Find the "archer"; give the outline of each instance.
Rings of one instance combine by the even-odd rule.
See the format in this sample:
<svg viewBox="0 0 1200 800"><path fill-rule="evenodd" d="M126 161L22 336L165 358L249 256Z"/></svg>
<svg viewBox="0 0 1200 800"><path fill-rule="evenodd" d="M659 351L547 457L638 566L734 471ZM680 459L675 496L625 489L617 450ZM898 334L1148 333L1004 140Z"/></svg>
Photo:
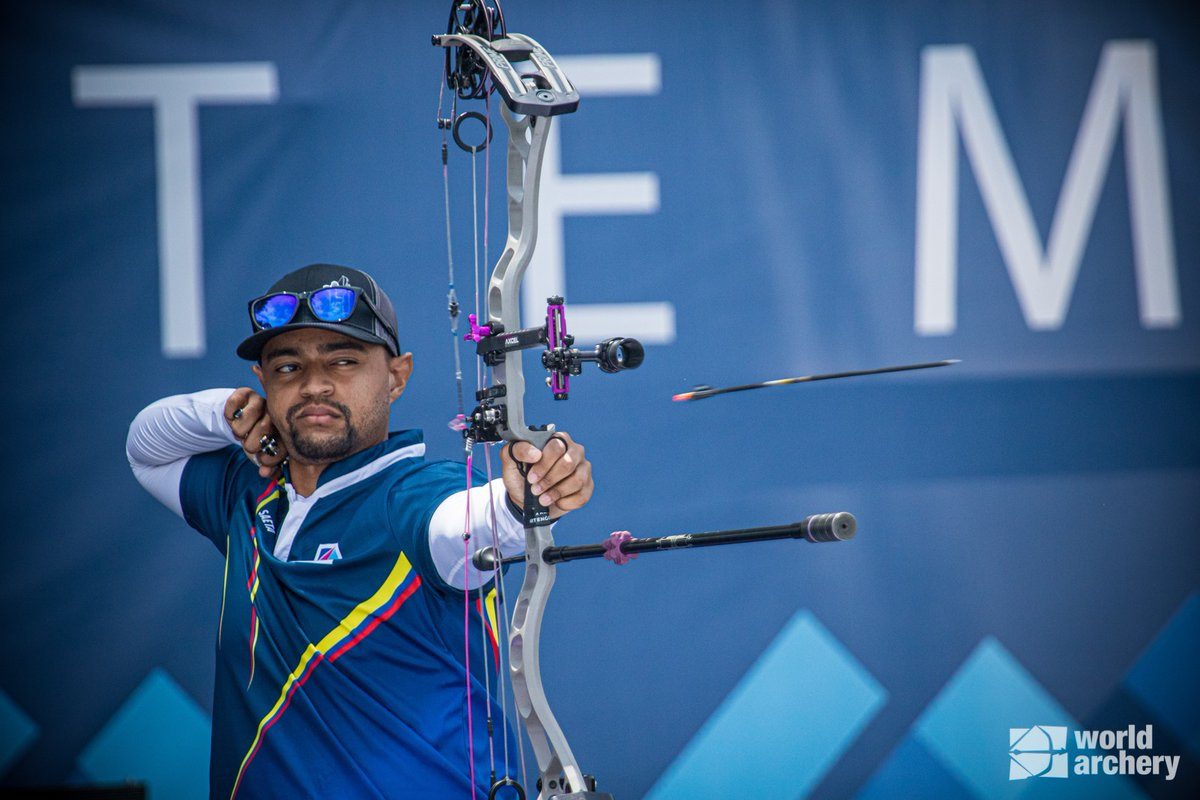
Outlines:
<svg viewBox="0 0 1200 800"><path fill-rule="evenodd" d="M541 450L524 441L502 449L503 477L465 490L462 463L425 461L420 430L388 431L389 410L410 380L414 359L400 348L393 305L371 275L345 267L317 263L288 274L249 304L252 333L237 349L261 382L262 394L250 388L217 389L165 398L144 409L131 424L126 450L136 478L150 493L212 541L226 558L216 655L210 797L373 796L466 797L490 791L489 732L475 721L495 716L486 659L471 661L462 636L500 646L477 591L464 632L464 589L483 588L495 573L472 566L464 530L493 528L503 555L525 552L522 506L527 488L553 519L586 504L595 488L584 450L565 433L556 433Z"/></svg>

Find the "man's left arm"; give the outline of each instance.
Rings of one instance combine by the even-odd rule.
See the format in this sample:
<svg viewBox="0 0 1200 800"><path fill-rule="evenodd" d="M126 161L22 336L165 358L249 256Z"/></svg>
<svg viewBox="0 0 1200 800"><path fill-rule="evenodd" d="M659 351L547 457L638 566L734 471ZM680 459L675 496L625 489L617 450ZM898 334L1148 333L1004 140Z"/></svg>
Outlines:
<svg viewBox="0 0 1200 800"><path fill-rule="evenodd" d="M551 517L556 519L586 504L594 491L591 466L582 447L561 431L540 451L525 441L501 448L503 477L480 486L454 493L441 502L432 515L428 528L428 546L432 561L443 581L453 588L480 587L492 578L492 571L481 572L468 562L475 550L495 544L503 557L521 554L525 547L524 526L520 515L526 477L521 475L517 462L528 467L528 479L540 503L549 507ZM463 535L468 528L466 523L468 507L470 512L469 530L473 532L473 546L464 548ZM494 523L497 542L490 540Z"/></svg>

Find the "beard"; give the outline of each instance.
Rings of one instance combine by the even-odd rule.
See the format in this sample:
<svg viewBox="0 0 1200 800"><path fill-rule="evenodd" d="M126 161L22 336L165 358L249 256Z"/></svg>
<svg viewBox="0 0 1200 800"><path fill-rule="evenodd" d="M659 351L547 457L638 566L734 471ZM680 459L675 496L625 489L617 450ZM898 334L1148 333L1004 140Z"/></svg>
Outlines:
<svg viewBox="0 0 1200 800"><path fill-rule="evenodd" d="M323 432L301 433L295 423L296 416L305 408L313 404L309 400L295 405L287 411L286 417L290 441L289 451L304 460L312 462L325 462L339 460L355 452L360 433L353 423L350 410L346 405L332 401L321 401L321 405L336 409L344 420L344 430L340 432L333 431Z"/></svg>

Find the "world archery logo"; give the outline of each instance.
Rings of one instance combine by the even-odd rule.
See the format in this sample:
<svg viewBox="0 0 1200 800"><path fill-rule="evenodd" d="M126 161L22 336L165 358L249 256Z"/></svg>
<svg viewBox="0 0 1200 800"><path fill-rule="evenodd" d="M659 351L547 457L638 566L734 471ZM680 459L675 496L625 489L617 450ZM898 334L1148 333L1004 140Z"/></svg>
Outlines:
<svg viewBox="0 0 1200 800"><path fill-rule="evenodd" d="M1010 761L1009 780L1018 780L1036 777L1057 778L1068 778L1068 760L1066 743L1067 727L1037 725L1029 728L1010 728Z"/></svg>

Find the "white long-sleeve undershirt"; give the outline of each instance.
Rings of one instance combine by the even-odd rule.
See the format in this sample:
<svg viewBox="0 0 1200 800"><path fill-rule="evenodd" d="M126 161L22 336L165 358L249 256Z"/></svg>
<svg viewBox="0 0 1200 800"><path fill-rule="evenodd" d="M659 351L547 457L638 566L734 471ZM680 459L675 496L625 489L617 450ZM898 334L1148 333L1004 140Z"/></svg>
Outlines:
<svg viewBox="0 0 1200 800"><path fill-rule="evenodd" d="M126 452L134 476L149 493L182 518L180 484L187 461L191 456L220 449L230 444L240 444L224 416L224 406L234 389L220 388L164 398L143 409L132 422L127 439ZM492 579L492 572L480 572L464 558L463 532L466 520L468 493L463 490L448 496L436 509L431 519L428 533L430 554L441 579L455 588L464 588L464 577L474 589ZM506 505L506 491L502 479L498 478L487 484L471 488L470 497L472 543L467 549L468 554L481 547L496 545L504 557L521 553L525 546L524 527ZM286 558L290 543L281 540L276 547L284 547L277 557ZM494 521L496 542L491 541Z"/></svg>

